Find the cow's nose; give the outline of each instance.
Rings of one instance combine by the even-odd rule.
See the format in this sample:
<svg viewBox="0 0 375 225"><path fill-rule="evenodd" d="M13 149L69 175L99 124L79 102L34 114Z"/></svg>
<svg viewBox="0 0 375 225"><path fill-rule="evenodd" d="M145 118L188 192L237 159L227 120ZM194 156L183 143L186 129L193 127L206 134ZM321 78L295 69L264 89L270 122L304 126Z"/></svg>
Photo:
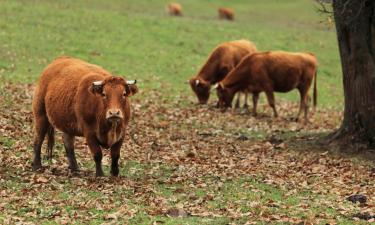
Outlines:
<svg viewBox="0 0 375 225"><path fill-rule="evenodd" d="M116 118L117 118L121 119L122 118L122 114L120 110L118 109L109 109L107 112L107 119Z"/></svg>
<svg viewBox="0 0 375 225"><path fill-rule="evenodd" d="M120 114L120 110L109 110L109 115L112 116L119 116Z"/></svg>

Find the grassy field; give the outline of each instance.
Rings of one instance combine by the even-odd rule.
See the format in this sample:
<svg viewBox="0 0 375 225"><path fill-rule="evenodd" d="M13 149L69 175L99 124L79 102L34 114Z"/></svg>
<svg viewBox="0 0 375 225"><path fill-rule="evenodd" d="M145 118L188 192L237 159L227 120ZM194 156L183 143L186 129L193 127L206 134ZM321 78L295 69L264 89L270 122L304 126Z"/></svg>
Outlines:
<svg viewBox="0 0 375 225"><path fill-rule="evenodd" d="M219 1L197 1L192 0L184 2L184 18L173 18L166 15L164 8L167 1L112 1L108 2L98 1L36 1L26 0L24 1L2 1L1 7L0 36L0 74L3 78L17 82L30 83L35 82L43 68L57 56L68 55L81 58L102 66L115 73L140 80L139 84L142 89L156 88L163 84L166 93L191 94L186 84L186 80L194 75L206 59L210 51L220 42L245 38L254 42L261 50L311 51L317 54L320 63L318 79L319 85L319 104L326 106L342 107L342 91L341 72L335 34L324 22L327 18L318 14L312 1L306 0L301 1L285 0L281 3L274 1L235 1L231 4ZM227 4L237 11L237 19L234 23L218 21L215 8ZM289 99L298 100L298 95L296 91L281 96ZM172 94L167 94L166 99Z"/></svg>
<svg viewBox="0 0 375 225"><path fill-rule="evenodd" d="M238 0L234 1L214 0L182 0L184 17L170 17L165 12L166 0L113 0L109 1L91 0L0 0L0 148L0 224L180 224L340 224L367 223L352 215L374 210L375 200L372 162L360 162L347 156L333 154L329 146L318 144L319 139L340 125L343 99L340 62L334 30L327 25L325 16L317 13L313 1L305 0ZM54 159L43 161L44 169L37 173L31 171L32 120L31 107L32 94L38 77L45 66L60 54L74 56L102 66L115 74L138 80L140 91L133 99L134 119L129 128L128 138L122 150L120 178L94 178L94 165L83 139L76 142L80 173L72 174L68 171L63 148L58 133ZM209 106L195 106L196 100L186 82L201 66L210 52L219 42L237 39L250 39L261 50L309 51L315 53L319 59L318 86L318 109L307 126L291 121L297 110L298 91L277 95L276 102L281 118L271 118L271 111L264 101L259 108L260 115L256 118L240 113L221 113L211 107L217 96L212 96ZM216 9L221 6L232 7L236 12L236 21L230 22L217 20ZM369 205L356 205L346 201L346 197L356 192L368 196ZM105 152L104 169L108 176L108 152Z"/></svg>

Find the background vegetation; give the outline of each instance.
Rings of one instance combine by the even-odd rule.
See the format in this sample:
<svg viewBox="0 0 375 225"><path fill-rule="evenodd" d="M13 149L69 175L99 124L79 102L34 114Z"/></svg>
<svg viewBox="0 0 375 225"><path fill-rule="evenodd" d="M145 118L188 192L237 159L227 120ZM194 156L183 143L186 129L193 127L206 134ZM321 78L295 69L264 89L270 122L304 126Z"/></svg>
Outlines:
<svg viewBox="0 0 375 225"><path fill-rule="evenodd" d="M372 164L332 153L331 148L318 143L319 138L336 129L341 119L343 97L340 64L335 34L310 0L238 0L234 1L216 0L182 0L184 17L170 17L164 12L168 1L154 0L66 0L62 1L44 0L0 0L0 224L47 224L230 224L291 224L295 223L332 224L362 223L355 214L374 211L374 184ZM120 178L94 178L94 164L83 139L78 139L76 145L77 158L81 170L79 174L71 174L68 170L59 132L56 136L57 141L53 161L43 160L44 169L36 173L31 171L32 141L32 122L31 105L33 90L43 68L56 57L61 55L69 55L100 65L112 72L139 81L140 93L133 97L133 118L120 161ZM193 76L205 61L209 53L219 42L246 38L257 44L259 50L309 51L316 54L320 63L318 77L318 109L311 117L311 122L305 126L292 120L297 111L298 95L296 91L278 96L276 101L281 117L275 120L268 106L261 103L257 119L242 113L222 113L212 108L217 96L211 97L209 106L195 106L196 100L186 83L187 79ZM234 22L217 20L217 8L221 6L233 7L237 15ZM359 192L368 196L368 204L357 205L346 201L347 196ZM105 151L104 172L109 175L109 156Z"/></svg>

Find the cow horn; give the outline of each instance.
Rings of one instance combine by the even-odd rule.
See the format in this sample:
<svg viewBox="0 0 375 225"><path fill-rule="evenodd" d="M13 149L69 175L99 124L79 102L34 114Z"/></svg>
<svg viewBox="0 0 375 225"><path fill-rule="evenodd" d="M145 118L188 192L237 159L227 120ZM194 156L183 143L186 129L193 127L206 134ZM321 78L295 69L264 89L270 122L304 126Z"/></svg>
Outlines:
<svg viewBox="0 0 375 225"><path fill-rule="evenodd" d="M103 81L94 81L92 84L95 86L99 86L103 85Z"/></svg>
<svg viewBox="0 0 375 225"><path fill-rule="evenodd" d="M196 78L195 83L196 86L199 85L200 82L198 78L197 80Z"/></svg>
<svg viewBox="0 0 375 225"><path fill-rule="evenodd" d="M216 89L217 88L219 84L217 82L213 87L213 89Z"/></svg>
<svg viewBox="0 0 375 225"><path fill-rule="evenodd" d="M137 83L137 80L129 80L125 82L127 83L125 84L132 85Z"/></svg>

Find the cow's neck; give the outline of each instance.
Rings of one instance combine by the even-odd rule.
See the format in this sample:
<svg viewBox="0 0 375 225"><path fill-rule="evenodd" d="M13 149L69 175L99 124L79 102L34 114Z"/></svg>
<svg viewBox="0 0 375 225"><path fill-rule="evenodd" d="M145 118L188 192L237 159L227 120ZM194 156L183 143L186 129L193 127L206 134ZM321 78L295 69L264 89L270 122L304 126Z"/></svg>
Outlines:
<svg viewBox="0 0 375 225"><path fill-rule="evenodd" d="M121 122L115 122L111 123L107 122L104 122L99 129L100 131L99 137L98 138L102 146L106 148L109 148L119 141L123 136L123 123Z"/></svg>
<svg viewBox="0 0 375 225"><path fill-rule="evenodd" d="M211 63L204 65L204 66L200 71L198 76L203 80L210 83L211 85L219 81L217 77L214 77L217 75L219 68L218 64L215 62L216 63Z"/></svg>

